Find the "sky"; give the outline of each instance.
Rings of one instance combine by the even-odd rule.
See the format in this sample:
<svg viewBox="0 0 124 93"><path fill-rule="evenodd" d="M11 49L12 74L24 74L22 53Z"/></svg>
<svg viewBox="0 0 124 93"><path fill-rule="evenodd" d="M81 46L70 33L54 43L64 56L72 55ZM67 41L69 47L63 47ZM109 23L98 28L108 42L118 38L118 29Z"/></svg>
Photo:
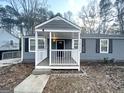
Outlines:
<svg viewBox="0 0 124 93"><path fill-rule="evenodd" d="M48 3L47 1L50 10L52 10L55 14L59 12L62 14L64 14L64 12L71 11L73 14L73 20L77 23L81 23L81 21L78 16L79 12L80 11L81 11L82 6L86 6L87 5L89 0L48 0Z"/></svg>
<svg viewBox="0 0 124 93"><path fill-rule="evenodd" d="M56 13L58 12L63 13L69 11L71 11L74 15L78 13L76 12L79 12L80 11L82 6L87 4L88 2L87 1L89 0L48 0L48 4L50 8L50 10L53 10L55 14Z"/></svg>
<svg viewBox="0 0 124 93"><path fill-rule="evenodd" d="M88 2L87 1L89 0L47 0L48 6L49 6L49 10L51 10L56 14L58 12L62 13L63 15L64 12L71 11L74 15L78 14L78 13L81 9L82 6L87 4ZM5 0L0 0L0 5L5 5L6 4Z"/></svg>
<svg viewBox="0 0 124 93"><path fill-rule="evenodd" d="M49 0L47 1L48 7L48 9L53 11L54 13L55 14L59 12L62 14L64 14L64 12L71 11L73 14L73 19L76 20L77 20L79 11L81 10L82 6L88 5L87 4L89 0ZM4 5L7 3L3 0L0 0L0 5Z"/></svg>

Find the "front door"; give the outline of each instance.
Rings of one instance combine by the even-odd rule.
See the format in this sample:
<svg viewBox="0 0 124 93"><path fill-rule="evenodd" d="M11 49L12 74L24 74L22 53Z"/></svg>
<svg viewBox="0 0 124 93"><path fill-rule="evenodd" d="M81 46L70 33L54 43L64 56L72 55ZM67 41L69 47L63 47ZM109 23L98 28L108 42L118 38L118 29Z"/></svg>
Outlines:
<svg viewBox="0 0 124 93"><path fill-rule="evenodd" d="M64 57L64 52L60 50L63 50L64 48L64 40L57 40L57 49L61 51L57 51L57 57Z"/></svg>
<svg viewBox="0 0 124 93"><path fill-rule="evenodd" d="M57 49L64 49L64 41L62 40L58 40L57 43Z"/></svg>

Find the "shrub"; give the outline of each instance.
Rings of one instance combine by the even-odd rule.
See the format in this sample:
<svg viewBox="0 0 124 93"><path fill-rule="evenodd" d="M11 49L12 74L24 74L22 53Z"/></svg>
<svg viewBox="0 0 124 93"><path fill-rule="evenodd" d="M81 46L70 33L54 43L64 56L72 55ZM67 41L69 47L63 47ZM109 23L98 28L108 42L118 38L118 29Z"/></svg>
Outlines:
<svg viewBox="0 0 124 93"><path fill-rule="evenodd" d="M114 63L115 59L113 57L111 60L110 58L110 63Z"/></svg>
<svg viewBox="0 0 124 93"><path fill-rule="evenodd" d="M104 62L105 64L110 63L114 63L115 58L114 60L114 58L110 59L107 57L105 59L104 57Z"/></svg>
<svg viewBox="0 0 124 93"><path fill-rule="evenodd" d="M108 63L109 61L107 56L105 59L104 57L104 63Z"/></svg>

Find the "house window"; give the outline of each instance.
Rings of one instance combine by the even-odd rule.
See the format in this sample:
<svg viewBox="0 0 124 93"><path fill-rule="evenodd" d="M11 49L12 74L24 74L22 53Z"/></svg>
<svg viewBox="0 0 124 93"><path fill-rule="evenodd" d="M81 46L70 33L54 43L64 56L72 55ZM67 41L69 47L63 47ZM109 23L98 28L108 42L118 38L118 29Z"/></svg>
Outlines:
<svg viewBox="0 0 124 93"><path fill-rule="evenodd" d="M44 49L45 47L45 39L38 39L38 49Z"/></svg>
<svg viewBox="0 0 124 93"><path fill-rule="evenodd" d="M35 39L33 38L29 38L29 50L30 52L34 52L35 50Z"/></svg>
<svg viewBox="0 0 124 93"><path fill-rule="evenodd" d="M30 52L34 52L35 50L35 38L29 38L29 50ZM45 39L43 38L38 38L38 49L44 49L45 47Z"/></svg>
<svg viewBox="0 0 124 93"><path fill-rule="evenodd" d="M75 39L73 41L73 47L74 49L78 49L78 41L79 40Z"/></svg>
<svg viewBox="0 0 124 93"><path fill-rule="evenodd" d="M107 39L100 39L100 53L108 53L109 47L109 40Z"/></svg>

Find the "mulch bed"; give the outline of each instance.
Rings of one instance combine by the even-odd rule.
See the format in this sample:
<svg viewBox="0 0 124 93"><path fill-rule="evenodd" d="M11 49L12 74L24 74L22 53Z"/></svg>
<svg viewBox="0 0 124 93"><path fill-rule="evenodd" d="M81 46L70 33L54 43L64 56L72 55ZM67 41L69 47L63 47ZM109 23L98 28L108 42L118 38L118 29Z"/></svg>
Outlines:
<svg viewBox="0 0 124 93"><path fill-rule="evenodd" d="M115 64L111 64L95 63L84 63L86 64L81 64L81 68L85 73L86 74L82 73L84 75L80 75L81 72L72 71L68 72L68 70L64 72L63 70L60 70L60 73L56 71L56 70L52 72L50 78L47 83L44 89L43 93L124 93L124 68L119 68L121 67ZM77 74L77 75L74 74L78 73ZM65 74L66 73L68 74Z"/></svg>
<svg viewBox="0 0 124 93"><path fill-rule="evenodd" d="M13 91L14 87L15 87L21 82L28 76L30 75L34 67L33 64L23 64L19 63L21 64L16 64L4 67L1 67L0 69L0 93L1 93L1 91L5 91L9 90Z"/></svg>

